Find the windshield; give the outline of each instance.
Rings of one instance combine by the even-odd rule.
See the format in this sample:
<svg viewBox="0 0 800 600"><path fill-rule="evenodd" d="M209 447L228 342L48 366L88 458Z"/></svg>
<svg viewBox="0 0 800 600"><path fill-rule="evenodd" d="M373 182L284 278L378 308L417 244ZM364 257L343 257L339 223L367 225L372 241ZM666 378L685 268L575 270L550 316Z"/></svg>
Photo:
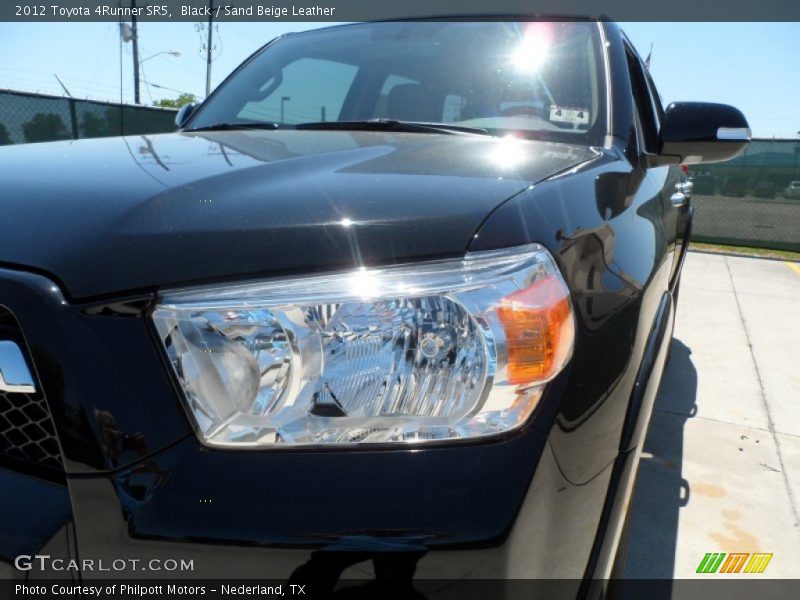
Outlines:
<svg viewBox="0 0 800 600"><path fill-rule="evenodd" d="M349 25L289 35L264 48L234 74L204 103L188 127L193 128L211 127L222 124L274 123L282 128L307 123L379 119L448 124L485 129L498 136L514 132L529 137L584 143L600 144L605 131L605 81L598 25L590 22L533 22L514 23L494 22L388 22Z"/></svg>

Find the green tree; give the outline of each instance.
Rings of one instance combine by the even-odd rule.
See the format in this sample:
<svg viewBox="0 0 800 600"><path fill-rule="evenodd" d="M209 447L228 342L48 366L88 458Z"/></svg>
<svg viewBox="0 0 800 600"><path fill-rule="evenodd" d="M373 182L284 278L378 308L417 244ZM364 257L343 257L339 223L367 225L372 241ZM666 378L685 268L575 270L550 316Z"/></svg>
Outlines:
<svg viewBox="0 0 800 600"><path fill-rule="evenodd" d="M0 145L7 145L15 143L11 139L6 127L3 123L0 123Z"/></svg>
<svg viewBox="0 0 800 600"><path fill-rule="evenodd" d="M36 142L71 139L72 138L62 119L59 115L52 113L38 113L29 121L25 122L22 126L24 137L27 142Z"/></svg>
<svg viewBox="0 0 800 600"><path fill-rule="evenodd" d="M81 137L88 138L111 136L119 134L118 119L114 120L114 115L104 115L103 113L85 112L80 123Z"/></svg>
<svg viewBox="0 0 800 600"><path fill-rule="evenodd" d="M195 95L188 93L181 93L177 99L162 99L154 103L154 106L169 108L180 108L188 104L192 104L197 102L197 99Z"/></svg>

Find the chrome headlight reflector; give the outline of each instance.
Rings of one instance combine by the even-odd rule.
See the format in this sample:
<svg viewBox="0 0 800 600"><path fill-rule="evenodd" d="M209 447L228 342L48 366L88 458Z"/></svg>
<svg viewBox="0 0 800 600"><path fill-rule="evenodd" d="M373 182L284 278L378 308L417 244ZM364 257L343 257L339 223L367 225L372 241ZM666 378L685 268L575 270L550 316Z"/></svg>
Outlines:
<svg viewBox="0 0 800 600"><path fill-rule="evenodd" d="M253 283L165 292L152 316L160 339L180 385L200 439L212 446L263 448L277 446L404 442L474 438L511 430L523 424L537 406L544 384L560 371L572 355L574 320L566 286L549 254L537 244L515 248L467 254L465 258L331 274L277 279Z"/></svg>

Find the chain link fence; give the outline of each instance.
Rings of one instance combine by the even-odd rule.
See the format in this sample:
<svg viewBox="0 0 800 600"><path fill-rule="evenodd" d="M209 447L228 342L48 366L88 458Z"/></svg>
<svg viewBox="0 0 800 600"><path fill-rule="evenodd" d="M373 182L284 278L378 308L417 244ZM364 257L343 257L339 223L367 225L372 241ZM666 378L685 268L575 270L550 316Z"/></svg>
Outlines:
<svg viewBox="0 0 800 600"><path fill-rule="evenodd" d="M753 140L744 155L726 163L692 166L689 174L694 184L693 204L695 208L693 241L784 250L800 251L800 140L760 140ZM135 106L0 90L0 145L32 142L165 132L174 130L175 110L140 106Z"/></svg>
<svg viewBox="0 0 800 600"><path fill-rule="evenodd" d="M36 94L6 90L0 90L0 145L111 136L144 134L171 131L175 129L174 122L176 110L151 107L127 105Z"/></svg>
<svg viewBox="0 0 800 600"><path fill-rule="evenodd" d="M690 177L694 184L693 204L695 208L692 239L701 242L800 251L800 140L769 140L759 139L752 141L744 154L728 162L690 167Z"/></svg>

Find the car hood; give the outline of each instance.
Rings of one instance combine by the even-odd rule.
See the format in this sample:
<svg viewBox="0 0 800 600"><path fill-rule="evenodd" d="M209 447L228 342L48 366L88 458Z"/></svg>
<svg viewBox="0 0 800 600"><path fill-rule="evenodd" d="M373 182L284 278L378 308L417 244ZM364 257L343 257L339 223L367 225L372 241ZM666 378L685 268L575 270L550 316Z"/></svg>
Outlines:
<svg viewBox="0 0 800 600"><path fill-rule="evenodd" d="M0 220L5 235L0 236L0 263L46 272L62 285L67 296L76 299L195 283L373 264L392 263L462 254L488 214L502 202L534 183L597 156L594 150L581 146L464 135L289 130L162 134L0 147Z"/></svg>

